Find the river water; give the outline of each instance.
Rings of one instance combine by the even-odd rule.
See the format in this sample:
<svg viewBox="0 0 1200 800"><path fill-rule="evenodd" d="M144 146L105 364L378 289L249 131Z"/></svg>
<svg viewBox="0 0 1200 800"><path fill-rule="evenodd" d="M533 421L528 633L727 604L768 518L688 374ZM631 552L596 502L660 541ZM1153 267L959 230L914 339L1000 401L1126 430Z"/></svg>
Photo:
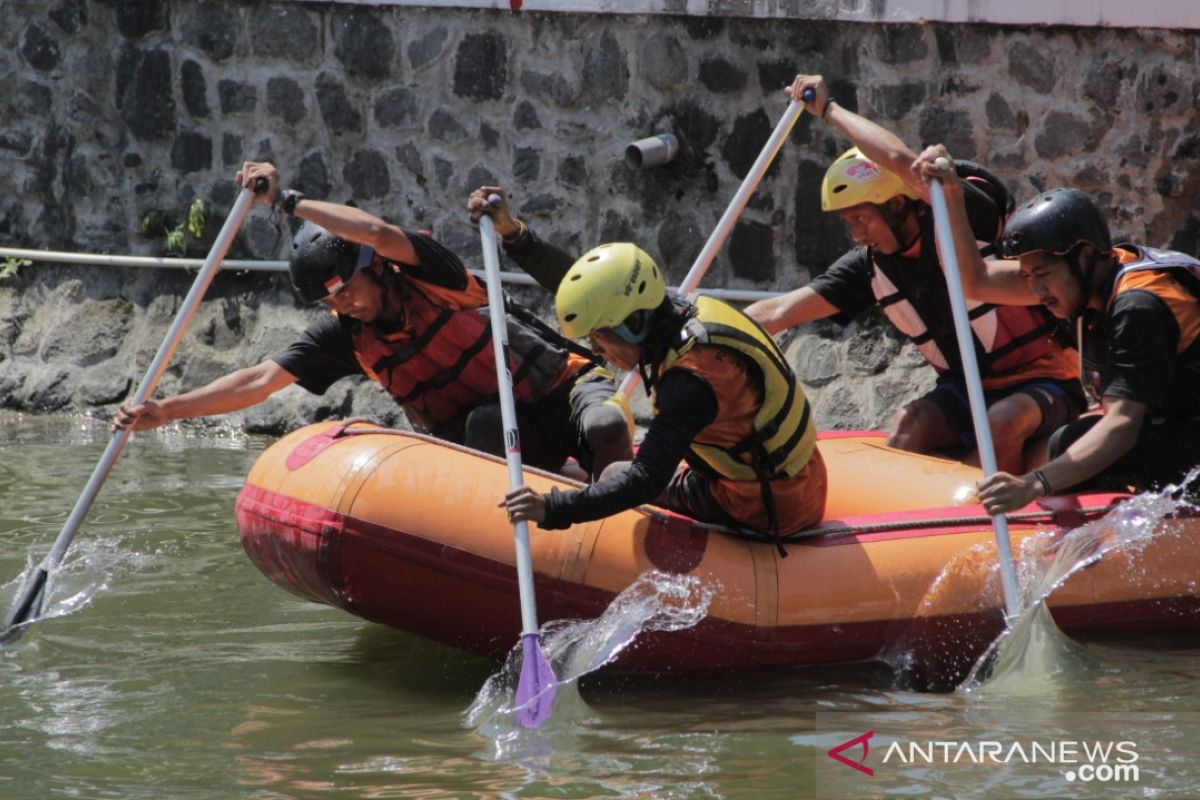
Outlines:
<svg viewBox="0 0 1200 800"><path fill-rule="evenodd" d="M135 436L113 471L51 586L47 616L0 656L0 799L33 800L55 797L181 799L390 798L1199 797L1200 788L1200 649L1188 642L1073 644L1070 666L1024 692L978 690L928 695L898 688L888 665L870 664L696 677L596 675L560 695L552 723L519 748L497 748L496 734L468 722L468 711L496 664L293 597L267 582L245 557L233 526L233 504L244 476L268 439L173 429ZM0 597L6 610L32 553L40 557L51 545L109 438L105 423L87 418L0 414ZM1076 725L1059 736L1135 739L1142 773L1104 786L1026 764L973 772L966 766L903 764L869 778L825 756L841 741L887 728L934 732L961 741L986 730L994 737L1036 720L1044 732L1057 720Z"/></svg>

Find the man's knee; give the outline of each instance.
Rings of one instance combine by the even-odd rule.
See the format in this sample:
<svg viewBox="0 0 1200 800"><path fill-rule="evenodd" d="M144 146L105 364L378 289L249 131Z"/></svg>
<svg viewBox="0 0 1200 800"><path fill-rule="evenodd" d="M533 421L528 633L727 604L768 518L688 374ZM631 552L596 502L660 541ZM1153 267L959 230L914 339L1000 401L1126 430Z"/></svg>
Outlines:
<svg viewBox="0 0 1200 800"><path fill-rule="evenodd" d="M604 467L600 474L596 479L597 481L611 478L621 473L630 467L632 462L628 460L613 461Z"/></svg>
<svg viewBox="0 0 1200 800"><path fill-rule="evenodd" d="M1026 394L1014 394L995 403L988 410L988 423L994 440L999 444L1003 442L1022 443L1038 430L1042 422L1042 408Z"/></svg>
<svg viewBox="0 0 1200 800"><path fill-rule="evenodd" d="M606 404L588 410L584 413L582 421L583 435L593 453L608 455L607 460L619 459L628 460L632 458L632 439L627 420L622 412L616 407Z"/></svg>
<svg viewBox="0 0 1200 800"><path fill-rule="evenodd" d="M888 441L888 445L903 450L922 452L953 444L956 438L952 429L941 410L932 402L917 400L901 408L894 417L893 432Z"/></svg>
<svg viewBox="0 0 1200 800"><path fill-rule="evenodd" d="M505 450L502 415L498 404L486 404L478 407L469 412L465 422L464 443L467 447L489 453L503 455Z"/></svg>

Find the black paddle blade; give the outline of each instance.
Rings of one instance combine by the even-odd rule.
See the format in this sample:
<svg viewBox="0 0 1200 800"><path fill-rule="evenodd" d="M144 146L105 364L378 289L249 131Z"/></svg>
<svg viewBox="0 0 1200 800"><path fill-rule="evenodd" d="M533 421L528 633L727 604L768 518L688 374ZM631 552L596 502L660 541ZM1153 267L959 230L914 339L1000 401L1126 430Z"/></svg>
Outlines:
<svg viewBox="0 0 1200 800"><path fill-rule="evenodd" d="M45 568L39 567L32 579L23 586L22 591L13 606L5 622L5 627L0 633L0 646L8 645L16 642L24 632L27 623L37 618L41 610L48 573Z"/></svg>

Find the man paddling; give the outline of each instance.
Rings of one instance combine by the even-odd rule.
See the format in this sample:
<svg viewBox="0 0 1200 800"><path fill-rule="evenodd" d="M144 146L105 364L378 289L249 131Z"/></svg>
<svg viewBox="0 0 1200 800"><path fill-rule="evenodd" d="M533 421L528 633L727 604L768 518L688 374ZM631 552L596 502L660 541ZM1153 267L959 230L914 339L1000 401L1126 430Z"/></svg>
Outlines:
<svg viewBox="0 0 1200 800"><path fill-rule="evenodd" d="M898 410L888 444L906 450L967 455L976 445L946 282L936 251L928 188L908 171L916 154L892 133L833 101L822 76L798 75L788 92L794 99L811 90L814 94L808 105L821 118L838 128L855 145L830 165L821 186L823 210L839 213L856 245L809 284L781 296L752 304L745 311L771 334L813 320L831 317L844 325L874 307L880 307L891 324L912 341L939 375L934 389ZM998 463L1003 469L1020 470L1026 446L1074 418L1084 406L1074 377L1078 361L1054 339L1052 322L1038 310L974 303L970 316ZM1000 182L976 165L961 161L959 168L973 176L964 189L971 231L980 244L992 243L1000 231L1008 197Z"/></svg>
<svg viewBox="0 0 1200 800"><path fill-rule="evenodd" d="M144 431L175 419L226 413L250 407L293 383L321 395L339 378L365 374L384 386L400 405L415 428L487 452L503 454L503 436L496 394L498 384L490 339L486 291L455 255L426 233L404 229L356 208L307 198L296 191L279 191L278 171L272 164L247 162L237 174L239 184L248 187L265 177L270 187L254 201L305 221L294 239L289 269L294 287L305 303L322 302L333 312L311 323L293 345L259 364L233 372L188 393L118 409L115 427ZM598 476L607 464L631 457L631 427L617 402L613 376L527 311L510 302L508 341L521 436L527 464L556 471L571 455L590 473ZM549 275L547 289L556 290L558 281Z"/></svg>
<svg viewBox="0 0 1200 800"><path fill-rule="evenodd" d="M620 370L639 369L653 398L655 413L633 462L611 464L599 481L583 489L542 494L523 486L503 499L512 520L531 520L548 529L565 528L574 523L603 517L651 501L701 520L770 536L785 536L820 521L824 510L827 483L824 464L816 447L816 432L806 395L773 339L741 312L715 298L701 297L694 302L668 295L663 274L645 252L631 243L611 243L592 249L570 267L556 294L556 312L561 330L572 338L588 337L595 352ZM526 258L552 258L554 252L529 243L537 252L523 251Z"/></svg>
<svg viewBox="0 0 1200 800"><path fill-rule="evenodd" d="M965 293L985 302L1040 304L1060 319L1074 323L1081 357L1081 382L1099 407L1097 411L1057 430L1050 440L1047 464L1025 473L999 472L980 481L977 494L987 511L993 515L1021 508L1038 497L1068 490L1137 491L1179 482L1200 460L1200 261L1182 253L1129 244L1113 245L1106 220L1090 197L1075 189L1053 189L1021 205L1009 220L1000 243L1003 260L985 260L970 244L960 180L936 161L950 156L943 144L926 149L913 165L914 175L943 180Z"/></svg>

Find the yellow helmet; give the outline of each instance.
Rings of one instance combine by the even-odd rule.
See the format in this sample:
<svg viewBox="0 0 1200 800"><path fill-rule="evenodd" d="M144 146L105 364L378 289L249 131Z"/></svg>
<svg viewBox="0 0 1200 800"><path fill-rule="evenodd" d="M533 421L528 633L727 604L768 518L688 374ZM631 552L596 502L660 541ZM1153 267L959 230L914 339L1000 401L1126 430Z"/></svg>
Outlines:
<svg viewBox="0 0 1200 800"><path fill-rule="evenodd" d="M561 331L570 338L581 338L601 328L611 328L629 341L640 343L649 327L644 327L639 338L621 326L634 312L658 308L667 294L665 281L655 262L643 250L631 243L609 243L594 248L577 260L567 272L559 285L556 296L556 312Z"/></svg>
<svg viewBox="0 0 1200 800"><path fill-rule="evenodd" d="M822 211L837 211L864 203L881 204L900 194L913 199L918 199L917 193L897 175L882 168L855 147L848 150L832 163L825 173L821 188Z"/></svg>

